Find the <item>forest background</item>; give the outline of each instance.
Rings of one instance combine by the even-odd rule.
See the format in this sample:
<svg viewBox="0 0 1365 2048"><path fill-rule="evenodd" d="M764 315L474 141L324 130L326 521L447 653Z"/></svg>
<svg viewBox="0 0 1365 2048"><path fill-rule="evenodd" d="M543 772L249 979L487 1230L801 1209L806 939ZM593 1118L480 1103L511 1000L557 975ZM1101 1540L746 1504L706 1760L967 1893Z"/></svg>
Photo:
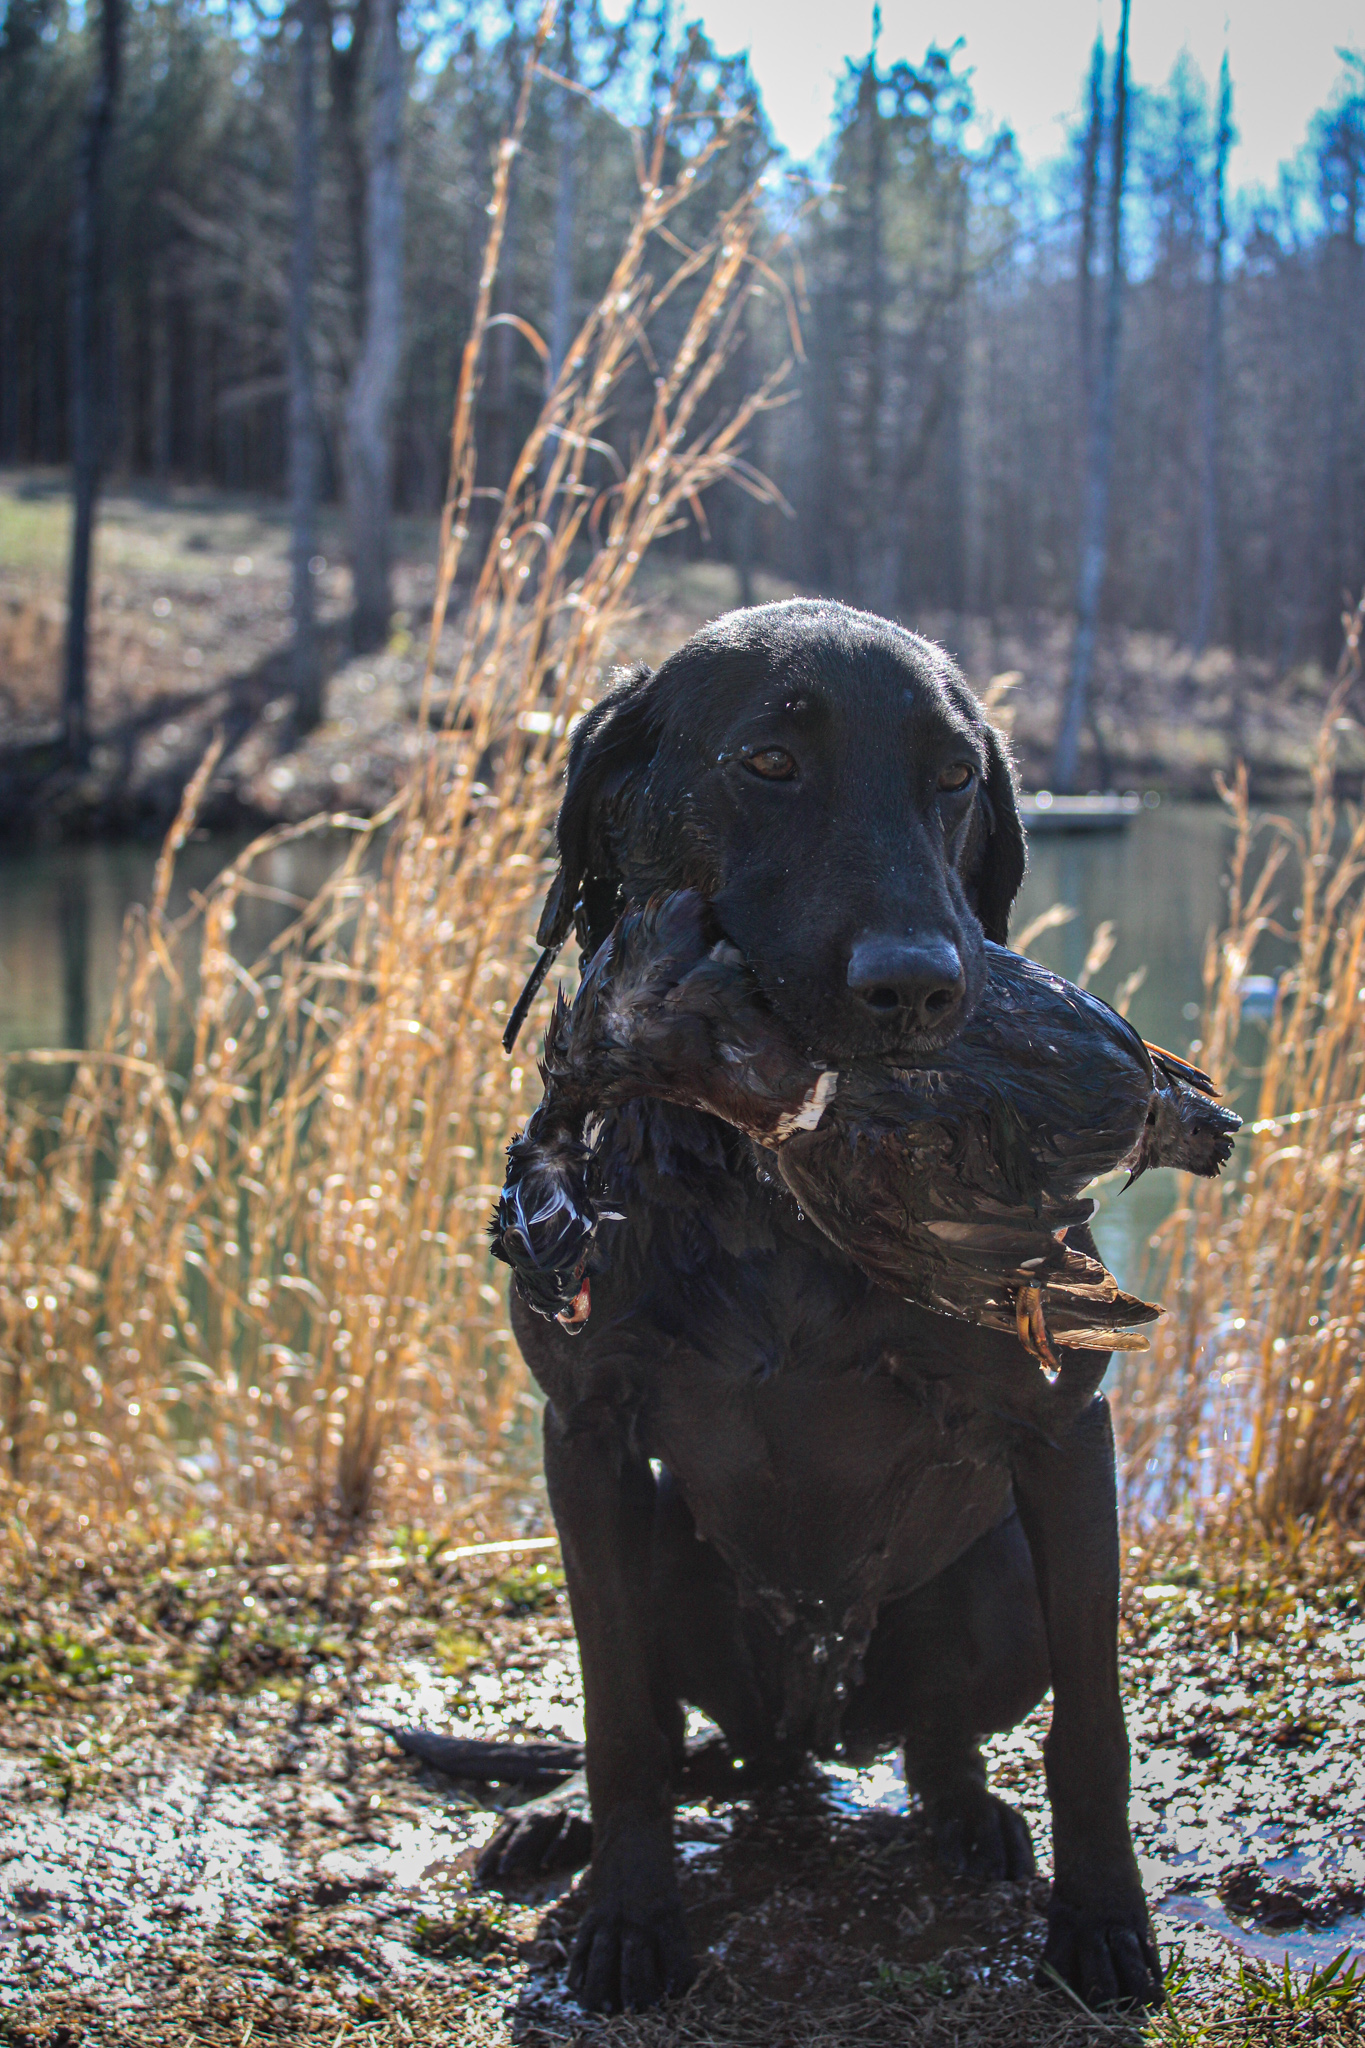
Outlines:
<svg viewBox="0 0 1365 2048"><path fill-rule="evenodd" d="M745 457L778 487L765 503L731 479L666 547L732 564L747 598L758 570L898 616L1064 614L1076 603L1078 546L1112 298L1121 298L1100 618L1171 637L1194 656L1213 642L1285 670L1338 657L1343 603L1365 561L1365 70L1344 52L1339 86L1274 190L1226 191L1236 80L1211 89L1184 57L1163 90L1120 89L1113 54L1097 43L1066 152L1029 172L1007 132L977 119L967 51L931 49L921 64L850 63L839 91L819 197L797 189L775 148L743 58L720 58L667 8L636 0L617 20L574 0L561 10L514 172L496 307L529 323L496 327L477 406L485 516L524 442L577 323L605 285L637 194L629 123L646 122L691 35L693 107L754 103L751 134L723 169L736 194L766 167L772 236L791 225L802 346L784 406L754 424ZM277 10L174 0L114 0L122 55L101 207L92 426L102 467L125 478L281 494L290 480L291 393L306 346L321 496L349 500L356 645L381 643L391 620L388 511L435 513L443 499L451 407L479 278L498 139L507 129L536 17L531 6L308 0ZM55 0L10 0L0 20L0 465L62 465L76 454L71 223L100 75L99 21ZM791 349L788 308L776 291L746 307L744 339L713 398L718 415ZM644 379L607 431L627 451L650 399ZM315 225L302 306L296 227L302 178Z"/></svg>

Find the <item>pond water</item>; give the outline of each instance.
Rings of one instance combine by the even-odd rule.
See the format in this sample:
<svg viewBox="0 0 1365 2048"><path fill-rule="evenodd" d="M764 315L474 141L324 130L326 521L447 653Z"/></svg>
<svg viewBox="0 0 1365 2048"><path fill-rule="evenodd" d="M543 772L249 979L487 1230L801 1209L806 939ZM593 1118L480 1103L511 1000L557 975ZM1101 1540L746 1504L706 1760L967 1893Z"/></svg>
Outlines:
<svg viewBox="0 0 1365 2048"><path fill-rule="evenodd" d="M1015 921L1016 930L1055 902L1075 908L1068 925L1045 932L1031 949L1047 964L1072 977L1080 972L1097 925L1112 920L1117 943L1093 985L1107 999L1138 967L1147 970L1130 1012L1143 1035L1184 1055L1190 1049L1207 935L1220 921L1231 830L1220 806L1168 803L1142 813L1124 834L1036 837ZM0 1051L86 1044L97 1035L115 987L121 926L130 906L148 900L157 850L155 844L85 844L6 854L0 861ZM1098 1232L1102 1249L1122 1283L1137 1284L1146 1241L1173 1204L1175 1177L1153 1173L1120 1198L1112 1188L1101 1192ZM303 899L313 895L337 856L337 843L305 840L278 850L255 870L260 880ZM182 907L238 850L240 842L203 837L190 841L179 860L172 908ZM245 899L238 910L238 951L248 958L278 929L283 913L275 906Z"/></svg>
<svg viewBox="0 0 1365 2048"><path fill-rule="evenodd" d="M1220 804L1166 803L1140 813L1126 832L1100 835L1038 835L1030 843L1030 866L1012 923L1016 932L1055 903L1069 906L1077 912L1068 924L1043 932L1029 950L1044 963L1074 980L1081 972L1097 926L1108 920L1114 926L1114 951L1090 982L1096 994L1111 1002L1128 977L1146 970L1128 1008L1133 1022L1146 1039L1184 1057L1194 1057L1206 944L1222 921L1226 904L1225 879L1234 836L1228 816ZM1170 1212L1179 1193L1180 1178L1169 1172L1152 1172L1123 1194L1117 1180L1097 1191L1096 1235L1103 1255L1122 1284L1139 1290L1149 1237Z"/></svg>

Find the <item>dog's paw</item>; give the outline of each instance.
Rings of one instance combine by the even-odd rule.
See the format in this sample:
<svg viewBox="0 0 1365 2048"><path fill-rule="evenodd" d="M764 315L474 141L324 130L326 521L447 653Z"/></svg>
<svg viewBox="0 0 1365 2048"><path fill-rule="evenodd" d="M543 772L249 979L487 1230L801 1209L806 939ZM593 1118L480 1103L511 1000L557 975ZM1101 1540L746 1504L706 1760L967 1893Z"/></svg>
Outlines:
<svg viewBox="0 0 1365 2048"><path fill-rule="evenodd" d="M1055 1985L1054 1973L1090 2007L1122 2005L1150 2009L1163 2003L1162 1970L1144 1903L1140 1899L1130 1910L1107 1913L1085 1911L1055 1899L1051 1907L1043 1964L1036 1979L1040 1986Z"/></svg>
<svg viewBox="0 0 1365 2048"><path fill-rule="evenodd" d="M569 1967L569 1987L589 2012L638 2011L685 1991L696 1973L681 1910L676 1899L656 1902L630 1901L618 1893L590 1906L579 1928Z"/></svg>
<svg viewBox="0 0 1365 2048"><path fill-rule="evenodd" d="M516 1890L551 1874L574 1871L587 1866L592 1856L592 1823L573 1809L549 1805L514 1811L499 1827L480 1853L475 1869L476 1882L487 1889Z"/></svg>
<svg viewBox="0 0 1365 2048"><path fill-rule="evenodd" d="M956 1798L937 1802L929 1814L931 1834L937 1857L953 1875L980 1882L997 1882L1024 1879L1036 1875L1036 1863L1029 1829L1021 1813L983 1789L972 1787Z"/></svg>

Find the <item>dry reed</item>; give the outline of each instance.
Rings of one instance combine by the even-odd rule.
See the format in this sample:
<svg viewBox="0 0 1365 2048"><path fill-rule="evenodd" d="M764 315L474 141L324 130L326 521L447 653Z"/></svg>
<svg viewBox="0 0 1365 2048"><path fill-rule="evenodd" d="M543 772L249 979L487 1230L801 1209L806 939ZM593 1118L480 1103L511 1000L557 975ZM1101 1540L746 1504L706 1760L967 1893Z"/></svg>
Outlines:
<svg viewBox="0 0 1365 2048"><path fill-rule="evenodd" d="M522 1449L534 1407L487 1258L483 1224L501 1179L502 1148L536 1094L530 1056L506 1062L499 1033L528 968L567 736L628 635L630 585L645 551L721 477L766 489L742 461L743 434L775 394L771 381L725 413L714 392L754 292L783 290L767 256L754 192L718 212L692 247L678 233L743 116L677 149L674 99L639 154L640 205L605 296L585 322L496 508L482 565L462 610L455 675L437 680L442 629L480 492L473 422L511 173L552 9L546 9L512 133L501 147L475 321L462 364L423 703L427 750L411 785L379 820L330 815L266 834L236 858L182 920L168 914L173 867L215 763L200 768L161 858L151 903L127 923L116 1000L98 1047L7 1059L0 1111L0 1481L17 1515L42 1496L92 1520L117 1512L144 1526L198 1511L281 1520L304 1510L354 1520L386 1485L390 1513L475 1531L517 1520L535 1459ZM1241 983L1275 921L1275 881L1297 863L1303 897L1234 1178L1194 1187L1161 1242L1169 1314L1148 1356L1126 1362L1119 1400L1129 1510L1150 1520L1232 1502L1272 1529L1357 1516L1365 1498L1365 1075L1365 821L1341 825L1333 795L1334 724L1360 673L1361 610L1354 614L1323 733L1307 830L1252 819L1244 775L1226 794L1236 821L1228 926L1208 947L1202 1058L1225 1086L1239 1082ZM283 899L268 877L275 850L323 833L343 845L330 879L253 961L233 953L235 915L247 898ZM606 437L613 406L642 372L655 393L648 428L627 459ZM20 1084L33 1060L76 1068L55 1122ZM678 338L663 365L654 346L668 322ZM1102 929L1086 966L1093 973L1112 940Z"/></svg>
<svg viewBox="0 0 1365 2048"><path fill-rule="evenodd" d="M536 1094L530 1055L507 1062L498 1036L528 967L565 747L572 722L604 688L612 646L627 638L629 587L645 551L722 476L765 489L741 461L744 433L773 394L769 383L726 412L715 391L754 292L781 290L755 192L719 209L692 246L684 222L705 216L708 173L736 138L742 113L676 132L677 93L638 152L640 205L607 292L584 324L499 504L482 568L459 619L461 652L454 678L438 686L436 656L478 485L473 411L511 174L537 62L554 16L549 6L499 165L478 308L460 379L424 705L428 749L411 786L380 820L330 816L266 834L231 863L183 921L167 913L173 866L214 763L201 767L162 855L151 903L127 923L114 1008L99 1045L81 1056L55 1125L20 1085L32 1059L7 1061L0 1119L0 1384L7 1488L16 1511L43 1496L93 1520L121 1513L142 1526L200 1511L284 1522L301 1512L356 1518L386 1483L390 1513L477 1530L517 1520L516 1447L532 1405L487 1254L485 1222L502 1177L502 1148ZM343 848L329 882L255 960L233 954L234 917L245 898L272 895L269 855L307 834L330 834ZM610 446L607 423L629 380L644 376L655 394L647 428L631 451Z"/></svg>
<svg viewBox="0 0 1365 2048"><path fill-rule="evenodd" d="M1365 1501L1365 893L1365 818L1341 816L1334 795L1337 725L1360 674L1365 601L1346 618L1343 655L1318 742L1312 802L1306 826L1251 815L1245 771L1223 792L1235 824L1226 928L1207 946L1200 1058L1225 1090L1235 1090L1247 1121L1226 1181L1191 1183L1159 1246L1160 1283L1172 1312L1157 1328L1149 1355L1125 1361L1119 1406L1130 1508L1137 1517L1167 1518L1216 1508L1280 1534L1358 1518ZM1264 940L1290 946L1273 1013L1251 1069L1243 1064L1255 1026L1242 1026L1243 984ZM1282 881L1299 892L1292 924L1280 923L1276 890Z"/></svg>

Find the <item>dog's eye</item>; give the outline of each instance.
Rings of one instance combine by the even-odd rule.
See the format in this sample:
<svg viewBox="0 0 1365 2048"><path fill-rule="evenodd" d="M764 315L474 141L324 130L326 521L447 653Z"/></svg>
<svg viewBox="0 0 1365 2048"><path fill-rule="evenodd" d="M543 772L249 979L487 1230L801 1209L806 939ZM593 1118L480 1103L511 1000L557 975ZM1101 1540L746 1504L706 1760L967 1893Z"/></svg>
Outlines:
<svg viewBox="0 0 1365 2048"><path fill-rule="evenodd" d="M751 772L765 779L774 780L790 780L797 774L797 765L793 757L785 750L771 747L747 756L745 764Z"/></svg>
<svg viewBox="0 0 1365 2048"><path fill-rule="evenodd" d="M959 793L967 788L974 778L975 771L971 765L966 763L954 763L939 771L937 786L940 791L951 793Z"/></svg>

